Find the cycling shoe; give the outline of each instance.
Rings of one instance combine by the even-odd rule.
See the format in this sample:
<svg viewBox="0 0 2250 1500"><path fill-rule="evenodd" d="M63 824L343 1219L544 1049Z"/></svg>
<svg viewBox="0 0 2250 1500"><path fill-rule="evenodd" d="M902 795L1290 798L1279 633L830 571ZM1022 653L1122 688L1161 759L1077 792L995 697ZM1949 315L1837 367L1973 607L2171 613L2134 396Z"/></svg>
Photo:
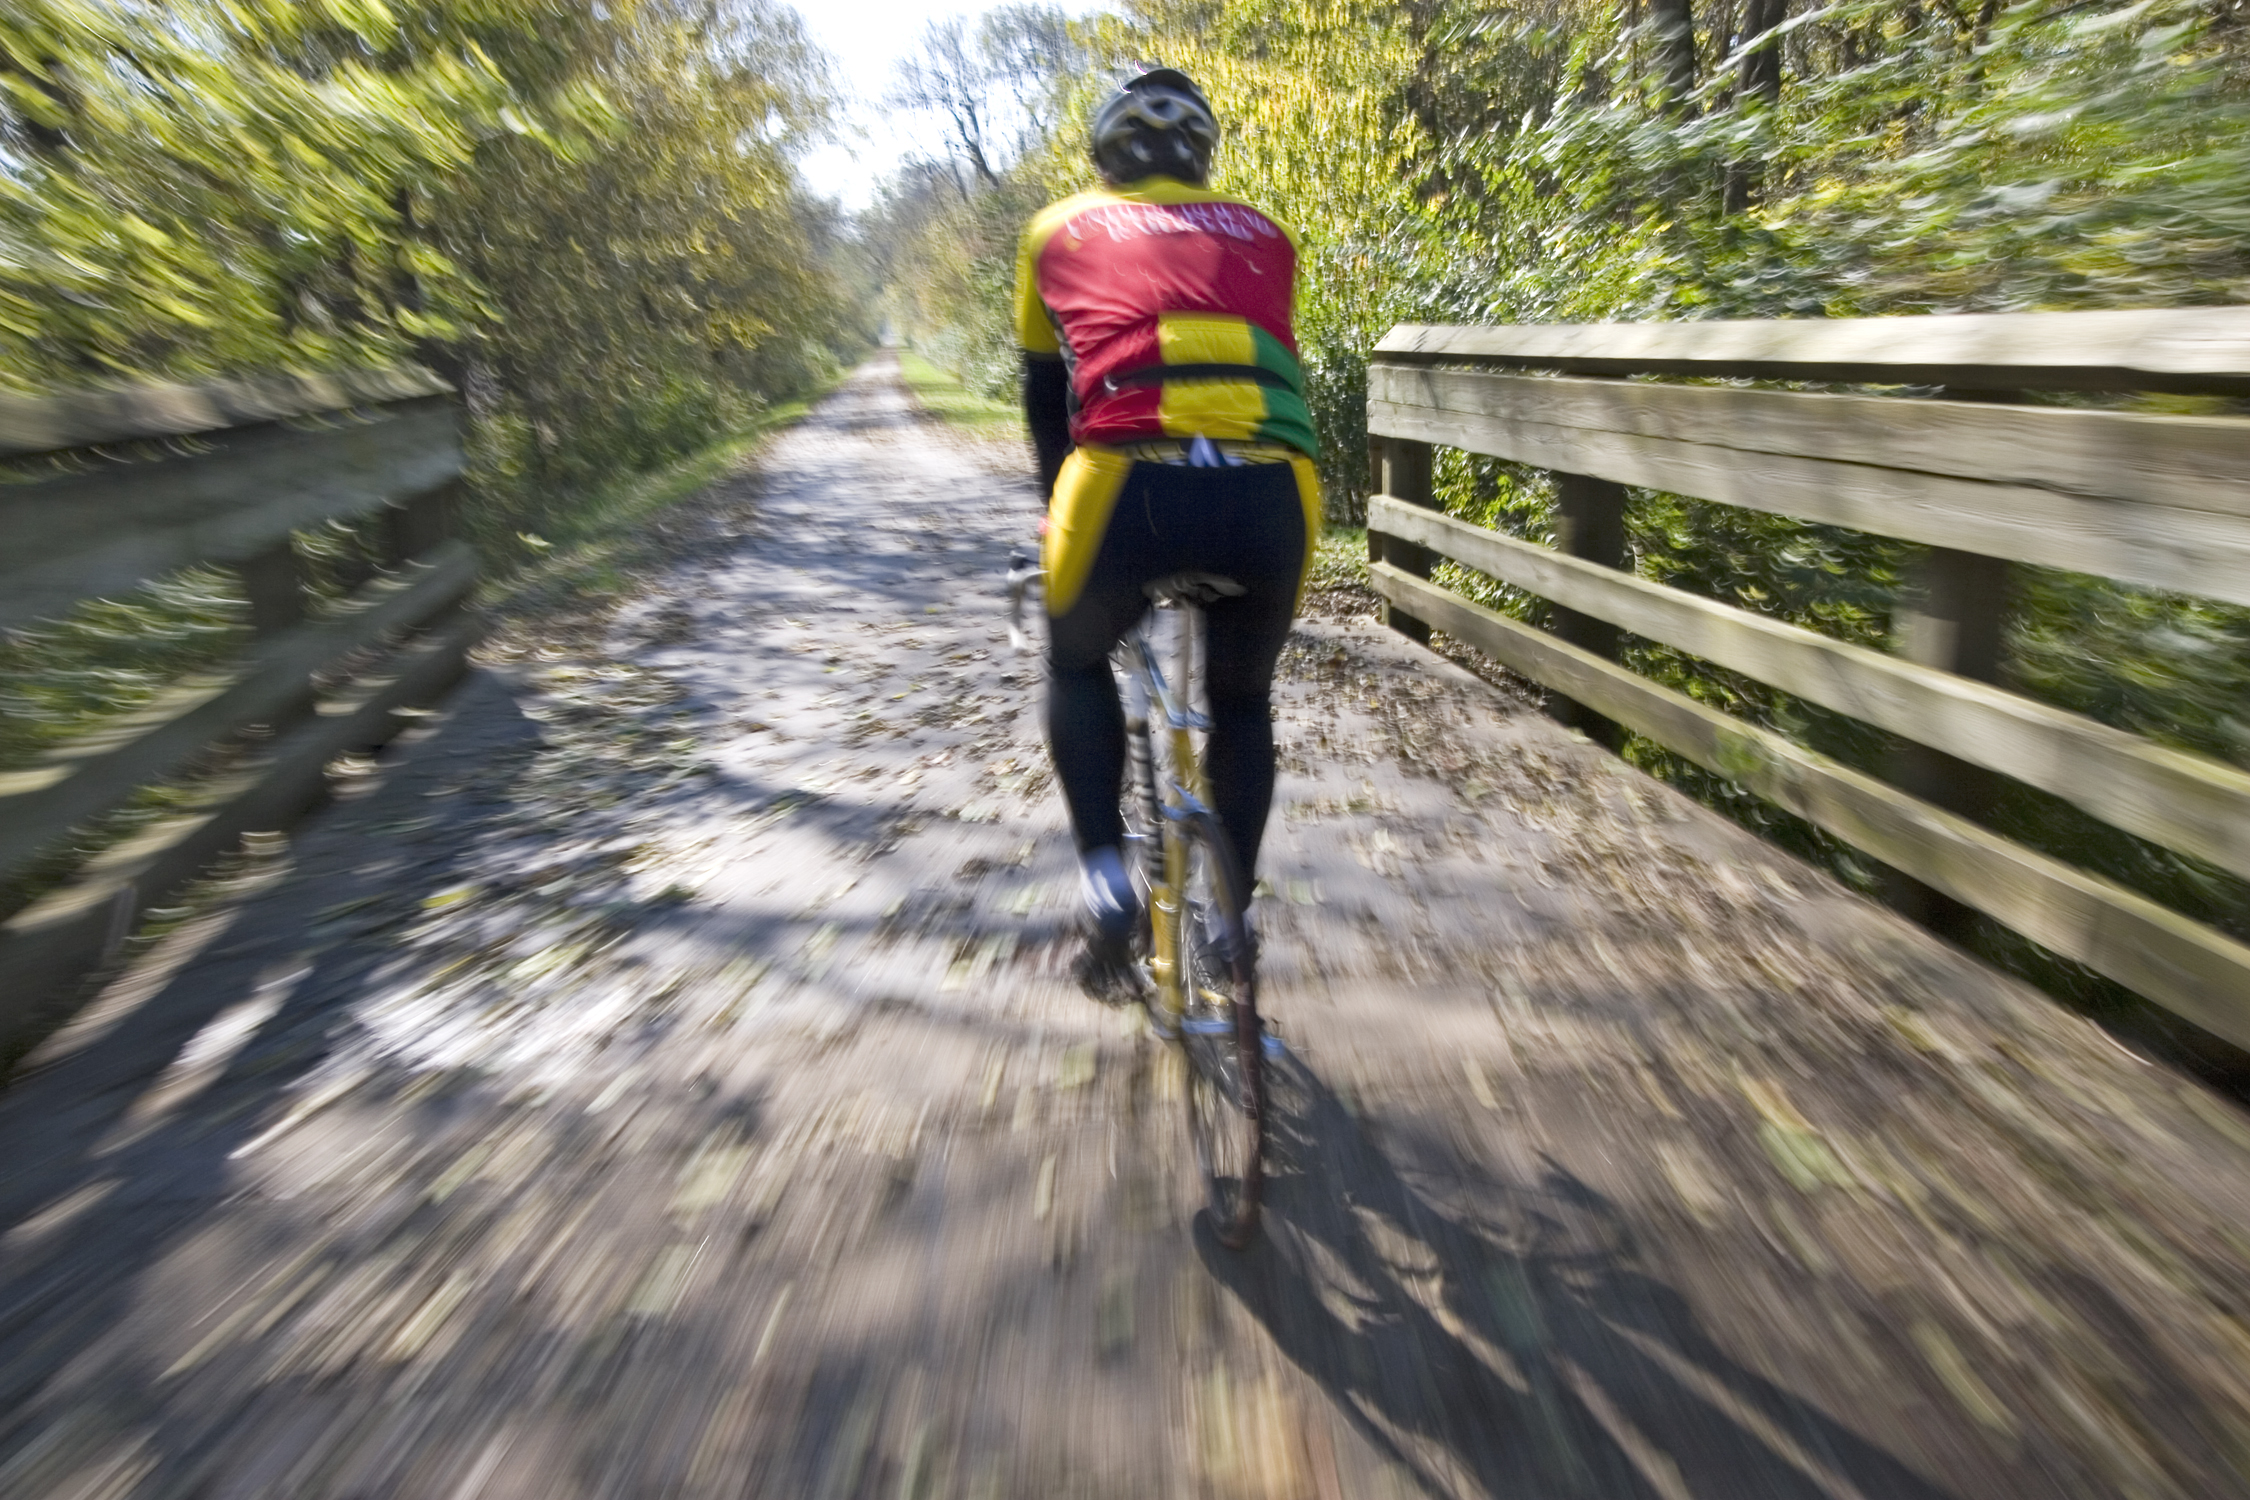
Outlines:
<svg viewBox="0 0 2250 1500"><path fill-rule="evenodd" d="M1124 1005L1138 1002L1143 998L1139 968L1134 959L1129 935L1098 926L1087 937L1083 948L1072 964L1072 978L1090 998L1107 1005Z"/></svg>

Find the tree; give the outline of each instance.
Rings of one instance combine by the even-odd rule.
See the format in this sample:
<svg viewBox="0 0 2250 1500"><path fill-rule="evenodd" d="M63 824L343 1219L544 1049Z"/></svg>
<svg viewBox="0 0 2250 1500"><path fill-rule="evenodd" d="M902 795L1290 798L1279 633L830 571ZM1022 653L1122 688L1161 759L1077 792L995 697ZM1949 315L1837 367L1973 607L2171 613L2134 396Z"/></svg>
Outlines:
<svg viewBox="0 0 2250 1500"><path fill-rule="evenodd" d="M1018 122L1012 149L1017 159L1035 152L1059 130L1074 82L1089 66L1089 53L1066 14L1057 8L1028 4L1008 4L988 12L978 23L978 44L990 82L1007 88Z"/></svg>
<svg viewBox="0 0 2250 1500"><path fill-rule="evenodd" d="M827 122L827 83L791 12L753 0L21 0L0 14L0 382L21 387L381 363L415 355L439 365L469 396L477 481L492 513L532 513L617 470L652 462L708 437L765 398L797 387L860 334L835 283L836 227L798 188L794 153Z"/></svg>
<svg viewBox="0 0 2250 1500"><path fill-rule="evenodd" d="M1739 78L1735 97L1747 105L1770 111L1779 104L1783 73L1783 55L1779 39L1771 35L1785 20L1788 0L1744 0L1743 24L1739 44ZM1727 164L1722 211L1731 215L1745 212L1757 187L1758 167L1750 161L1736 160Z"/></svg>
<svg viewBox="0 0 2250 1500"><path fill-rule="evenodd" d="M1002 179L994 164L998 152L992 129L994 72L964 21L953 19L928 23L917 55L897 64L897 83L888 101L901 108L937 114L945 121L947 151L988 187L997 187ZM966 198L969 184L962 182L959 189Z"/></svg>

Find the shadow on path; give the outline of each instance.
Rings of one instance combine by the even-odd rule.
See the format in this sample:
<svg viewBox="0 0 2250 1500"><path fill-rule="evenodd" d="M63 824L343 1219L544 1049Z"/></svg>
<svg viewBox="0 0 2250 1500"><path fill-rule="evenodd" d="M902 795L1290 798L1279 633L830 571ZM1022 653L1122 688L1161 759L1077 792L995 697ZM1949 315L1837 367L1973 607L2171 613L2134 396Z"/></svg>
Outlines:
<svg viewBox="0 0 2250 1500"><path fill-rule="evenodd" d="M1550 1160L1531 1192L1490 1188L1520 1227L1496 1231L1449 1216L1398 1174L1339 1099L1294 1056L1277 1070L1265 1232L1244 1255L1222 1249L1199 1218L1195 1240L1205 1265L1374 1447L1412 1472L1430 1494L1641 1496L1671 1500L1702 1494L1827 1499L1838 1495L1943 1500L1950 1495L1817 1409L1737 1362L1702 1331L1679 1293L1635 1270L1631 1229L1618 1208Z"/></svg>
<svg viewBox="0 0 2250 1500"><path fill-rule="evenodd" d="M535 742L538 733L498 677L476 673L448 700L445 723L407 753L369 797L330 808L301 826L289 868L250 883L190 959L107 1021L60 1033L8 1078L0 1097L0 1410L0 1454L20 1440L35 1392L104 1335L131 1322L146 1272L201 1230L221 1203L245 1190L242 1157L330 1063L348 1030L347 1009L400 949L351 929L353 897L411 902L451 884L473 847L476 814L504 794L495 786L446 798L447 821L434 836L407 846L375 834L386 818L429 808L435 783ZM440 1088L399 1109L403 1129L431 1139L447 1131L452 1093ZM252 1266L279 1248L236 1240L224 1249L227 1260ZM361 1078L371 1098L408 1081Z"/></svg>

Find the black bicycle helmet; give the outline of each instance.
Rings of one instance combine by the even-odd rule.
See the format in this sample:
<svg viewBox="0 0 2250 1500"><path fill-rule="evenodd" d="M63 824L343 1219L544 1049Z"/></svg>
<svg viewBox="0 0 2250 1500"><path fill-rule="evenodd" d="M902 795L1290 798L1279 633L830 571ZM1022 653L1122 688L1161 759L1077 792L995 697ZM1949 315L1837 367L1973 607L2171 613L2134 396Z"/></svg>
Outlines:
<svg viewBox="0 0 2250 1500"><path fill-rule="evenodd" d="M1206 184L1219 135L1217 122L1202 91L1184 74L1171 68L1155 68L1130 80L1095 112L1092 131L1092 156L1099 170L1112 181L1122 183L1165 174L1196 186Z"/></svg>

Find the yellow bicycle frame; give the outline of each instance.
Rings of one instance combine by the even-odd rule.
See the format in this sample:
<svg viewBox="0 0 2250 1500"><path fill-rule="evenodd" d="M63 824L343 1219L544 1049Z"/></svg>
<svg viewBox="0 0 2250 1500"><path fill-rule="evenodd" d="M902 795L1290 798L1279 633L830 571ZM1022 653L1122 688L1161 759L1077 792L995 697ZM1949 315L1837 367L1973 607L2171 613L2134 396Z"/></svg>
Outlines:
<svg viewBox="0 0 2250 1500"><path fill-rule="evenodd" d="M1200 627L1200 611L1183 603L1179 623L1175 672L1170 682L1156 670L1146 637L1137 638L1138 667L1149 692L1147 732L1154 741L1160 719L1168 750L1158 798L1167 809L1182 810L1182 795L1207 807L1210 793L1191 731L1199 722L1186 703L1186 685L1191 676L1194 639ZM1173 816L1160 816L1163 879L1153 884L1149 894L1151 930L1150 975L1164 1027L1176 1032L1186 1008L1181 892L1187 878L1187 845Z"/></svg>
<svg viewBox="0 0 2250 1500"><path fill-rule="evenodd" d="M1156 993L1156 1009L1162 1026L1176 1035L1186 1008L1181 891L1187 879L1187 841L1178 833L1179 815L1209 804L1209 788L1192 733L1209 725L1190 706L1187 687L1192 677L1194 649L1202 624L1201 611L1188 599L1174 599L1164 605L1179 610L1175 670L1169 681L1159 668L1147 636L1137 628L1127 637L1132 673L1146 693L1140 730L1154 752L1159 716L1168 752L1160 787L1156 834L1162 841L1161 879L1152 879L1148 902L1151 927L1150 978ZM1031 650L1021 622L1023 594L1028 585L1046 575L1019 555L1010 565L1010 640L1019 654Z"/></svg>

